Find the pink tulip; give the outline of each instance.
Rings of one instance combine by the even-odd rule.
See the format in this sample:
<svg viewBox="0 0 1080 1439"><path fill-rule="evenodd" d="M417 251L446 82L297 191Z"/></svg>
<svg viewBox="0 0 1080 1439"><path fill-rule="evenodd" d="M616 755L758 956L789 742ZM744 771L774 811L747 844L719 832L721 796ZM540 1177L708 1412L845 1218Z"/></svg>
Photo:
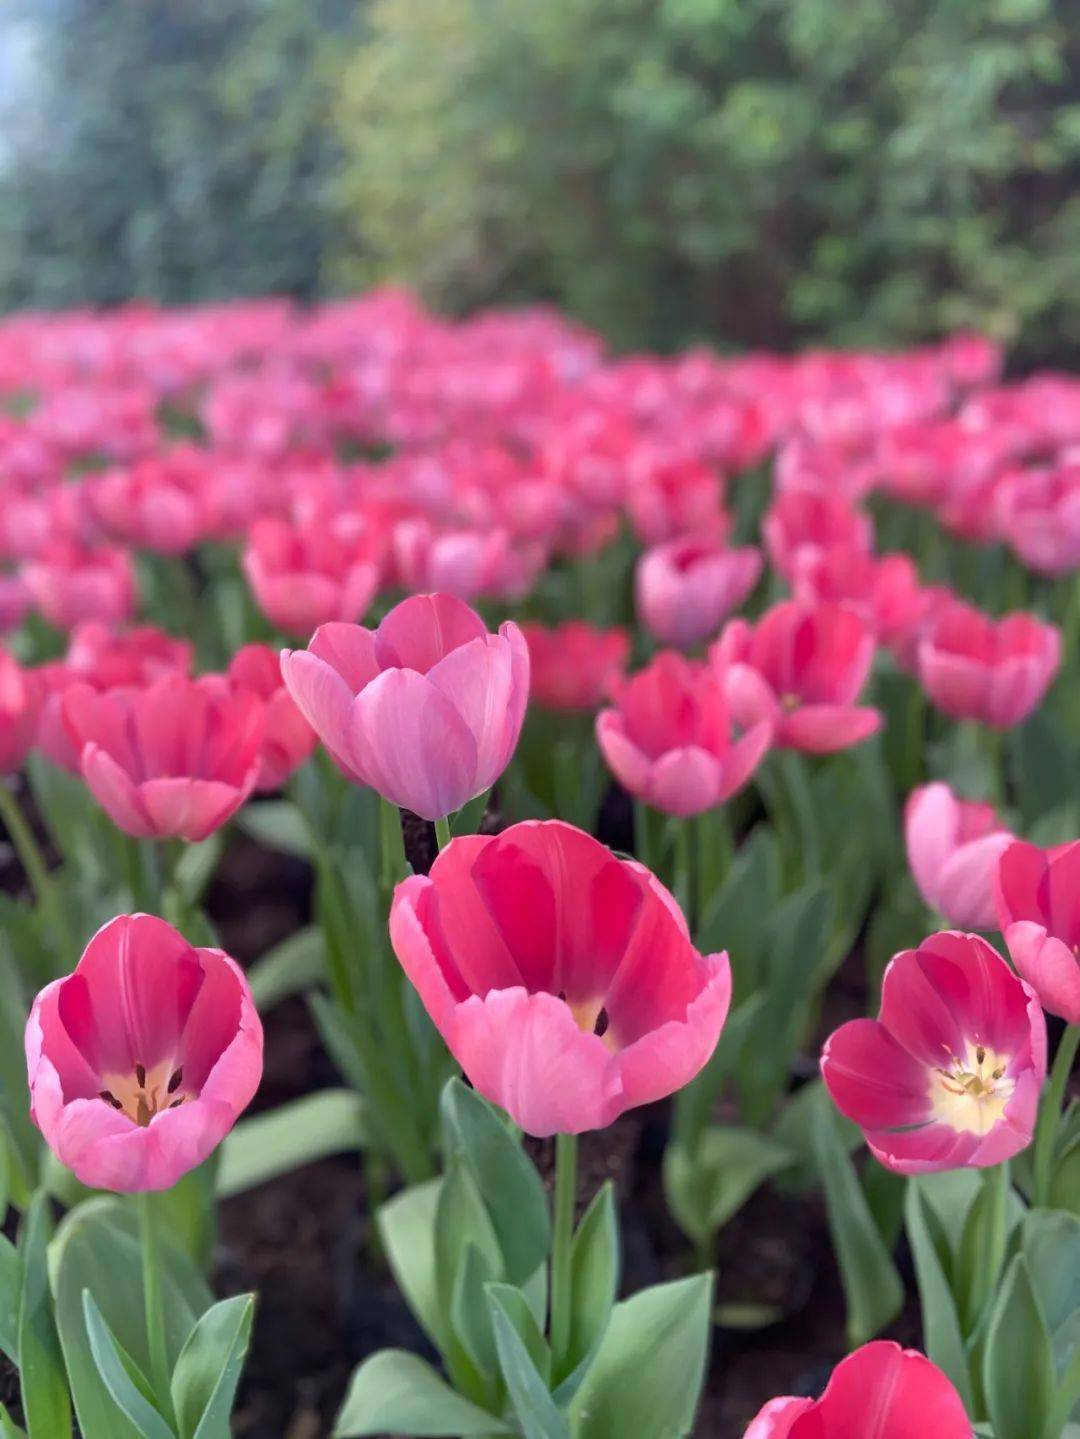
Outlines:
<svg viewBox="0 0 1080 1439"><path fill-rule="evenodd" d="M775 498L762 523L762 533L771 563L784 577L793 578L800 557L825 549L839 548L869 553L873 545L873 526L870 519L840 495L812 489L786 490Z"/></svg>
<svg viewBox="0 0 1080 1439"><path fill-rule="evenodd" d="M318 739L289 694L282 679L279 653L268 646L250 643L236 652L228 666L227 677L232 690L255 695L264 704L265 724L258 781L255 787L257 792L272 792L279 789L294 771L309 758Z"/></svg>
<svg viewBox="0 0 1080 1439"><path fill-rule="evenodd" d="M374 631L355 625L331 623L318 628L307 650L282 652L282 677L295 702L340 767L353 781L370 786L392 802L430 820L443 818L489 788L505 769L516 745L528 700L529 664L527 644L518 626L508 621L492 636L481 618L463 602L447 595L411 596L391 610Z"/></svg>
<svg viewBox="0 0 1080 1439"><path fill-rule="evenodd" d="M226 683L215 676L192 680L180 675L166 675L144 689L118 688L102 694L83 682L69 687L62 698L62 719L80 756L80 767L87 785L114 822L129 834L142 838L176 836L200 842L229 819L253 791L260 772L264 725L264 705L252 694L230 693Z"/></svg>
<svg viewBox="0 0 1080 1439"><path fill-rule="evenodd" d="M630 634L623 628L600 629L582 621L571 620L550 629L536 622L522 624L521 629L529 650L531 682L530 700L535 706L555 711L593 711L610 693L612 686L624 671L630 648Z"/></svg>
<svg viewBox="0 0 1080 1439"><path fill-rule="evenodd" d="M253 524L243 558L243 570L258 605L274 625L290 634L309 635L314 628L332 621L357 621L368 608L379 586L382 575L384 540L362 516L346 513L316 517L310 523L293 525L282 519L266 518Z"/></svg>
<svg viewBox="0 0 1080 1439"><path fill-rule="evenodd" d="M0 633L16 629L20 626L30 604L30 596L22 579L16 575L0 574Z"/></svg>
<svg viewBox="0 0 1080 1439"><path fill-rule="evenodd" d="M23 566L21 576L36 608L49 623L59 629L70 630L78 623L93 619L110 624L119 624L131 617L136 601L136 581L131 558L126 550L112 547L89 548L70 540L59 539L52 542L35 558Z"/></svg>
<svg viewBox="0 0 1080 1439"><path fill-rule="evenodd" d="M674 898L637 862L619 860L595 839L560 821L519 823L495 837L458 837L439 855L428 877L412 876L396 888L389 931L395 952L434 1022L471 1082L485 1097L504 1108L525 1132L539 1137L604 1128L626 1109L668 1096L695 1076L713 1052L727 1013L732 982L726 953L702 957L694 948Z"/></svg>
<svg viewBox="0 0 1080 1439"><path fill-rule="evenodd" d="M804 549L797 554L792 582L795 598L810 604L822 602L839 602L856 609L882 645L890 648L904 643L914 627L922 623L927 605L914 562L907 554L891 553L879 556L846 547L829 547L821 549Z"/></svg>
<svg viewBox="0 0 1080 1439"><path fill-rule="evenodd" d="M1080 565L1080 459L1056 466L1008 472L998 483L994 492L997 530L1026 565L1039 572L1054 577L1071 575Z"/></svg>
<svg viewBox="0 0 1080 1439"><path fill-rule="evenodd" d="M514 543L505 529L456 528L440 532L426 519L410 519L398 524L394 536L394 557L397 576L404 589L416 592L443 592L468 602L482 595L516 601L529 592L548 559L548 549L543 543L534 541Z"/></svg>
<svg viewBox="0 0 1080 1439"><path fill-rule="evenodd" d="M129 468L108 471L87 482L92 514L112 540L164 554L180 555L194 548L204 538L207 528L202 492L206 482L207 451L193 445L178 445L142 460Z"/></svg>
<svg viewBox="0 0 1080 1439"><path fill-rule="evenodd" d="M1080 840L1046 852L1031 844L1017 842L1006 849L998 867L995 893L998 921L1016 968L1037 994L1044 1008L1074 1025L1080 1022Z"/></svg>
<svg viewBox="0 0 1080 1439"><path fill-rule="evenodd" d="M862 1128L870 1149L885 1167L906 1175L967 1167L989 1167L1012 1157L1030 1144L1046 1069L1047 1038L1044 1014L1034 993L987 942L977 935L948 931L929 936L918 948L895 955L885 973L879 1019L856 1019L841 1026L827 1041L821 1059L822 1076L838 1109Z"/></svg>
<svg viewBox="0 0 1080 1439"><path fill-rule="evenodd" d="M722 684L708 666L691 662L675 652L662 652L644 670L613 685L614 708L603 710L596 719L597 741L606 762L622 785L645 803L668 813L685 816L701 813L723 802L746 783L770 746L772 724L765 718L754 723L735 741Z"/></svg>
<svg viewBox="0 0 1080 1439"><path fill-rule="evenodd" d="M8 652L0 648L0 776L15 772L21 768L35 739L42 697L42 684L34 671L24 670Z"/></svg>
<svg viewBox="0 0 1080 1439"><path fill-rule="evenodd" d="M51 983L37 995L27 1024L25 1042L33 1118L53 1152L85 1185L124 1193L167 1189L207 1158L226 1135L257 1090L262 1072L263 1033L248 984L238 965L220 950L193 948L168 923L144 913L114 918L94 935L72 974Z"/></svg>
<svg viewBox="0 0 1080 1439"><path fill-rule="evenodd" d="M872 665L875 645L873 636L857 613L845 605L826 603L814 605L790 601L775 605L753 626L739 618L729 623L710 651L710 660L721 678L734 718L745 727L766 721L773 727L775 745L816 753L836 752L867 739L882 726L880 711L855 704Z"/></svg>
<svg viewBox="0 0 1080 1439"><path fill-rule="evenodd" d="M746 1432L745 1439L972 1439L972 1425L950 1380L927 1357L889 1341L875 1341L855 1351L837 1366L821 1399L781 1398L768 1402Z"/></svg>
<svg viewBox="0 0 1080 1439"><path fill-rule="evenodd" d="M723 505L724 484L718 473L696 459L650 449L643 450L631 459L627 507L635 533L643 545L656 545L689 534L701 535L721 544L731 528L731 520Z"/></svg>
<svg viewBox="0 0 1080 1439"><path fill-rule="evenodd" d="M933 783L913 790L905 807L905 833L908 864L925 903L958 929L995 930L994 884L999 860L1015 837L1001 824L991 805L959 800L945 783Z"/></svg>
<svg viewBox="0 0 1080 1439"><path fill-rule="evenodd" d="M1026 613L1015 613L996 621L962 601L956 600L942 608L918 648L918 675L933 704L955 719L973 718L998 728L1010 728L1028 717L1041 702L1060 666L1061 638L1059 630Z"/></svg>
<svg viewBox="0 0 1080 1439"><path fill-rule="evenodd" d="M734 549L692 537L667 542L643 553L637 564L635 584L636 606L641 623L663 644L687 650L714 634L728 614L742 604L757 583L763 563L760 551L751 546Z"/></svg>

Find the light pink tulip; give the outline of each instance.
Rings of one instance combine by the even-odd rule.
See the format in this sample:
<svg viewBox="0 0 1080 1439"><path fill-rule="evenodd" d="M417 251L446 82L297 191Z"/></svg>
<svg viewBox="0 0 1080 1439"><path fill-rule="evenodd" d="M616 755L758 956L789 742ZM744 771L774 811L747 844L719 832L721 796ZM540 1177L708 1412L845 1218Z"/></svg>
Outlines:
<svg viewBox="0 0 1080 1439"><path fill-rule="evenodd" d="M611 687L615 707L603 710L596 719L597 741L607 764L624 787L647 804L671 814L689 816L717 806L745 784L770 746L773 725L765 718L751 725L739 739L733 739L731 720L720 680L706 665L689 661L669 650L658 655L647 668L628 678L618 678Z"/></svg>
<svg viewBox="0 0 1080 1439"><path fill-rule="evenodd" d="M1045 1009L1072 1024L1080 1024L1080 840L1046 852L1028 843L1015 843L1006 850L997 869L996 898L998 921L1017 970L1036 992Z"/></svg>
<svg viewBox="0 0 1080 1439"><path fill-rule="evenodd" d="M882 726L880 711L855 704L872 665L875 647L874 636L857 612L843 604L786 602L773 606L754 626L740 619L731 620L709 652L711 662L720 677L734 718L745 727L766 721L772 726L776 745L814 753L830 753L864 741Z"/></svg>
<svg viewBox="0 0 1080 1439"><path fill-rule="evenodd" d="M693 948L683 916L669 893L642 865L618 859L595 839L560 821L519 823L495 837L458 837L438 856L429 876L412 876L396 888L389 931L395 952L454 1056L479 1092L506 1110L527 1133L539 1137L604 1128L626 1109L662 1098L691 1081L716 1046L730 1003L731 980L727 954L702 956Z"/></svg>
<svg viewBox="0 0 1080 1439"><path fill-rule="evenodd" d="M252 526L243 558L243 568L256 602L272 623L288 634L307 635L317 626L333 621L356 621L363 615L374 597L382 577L384 537L370 527L364 517L347 512L315 517L312 521L295 525L276 518L261 519Z"/></svg>
<svg viewBox="0 0 1080 1439"><path fill-rule="evenodd" d="M72 974L49 984L35 999L26 1029L25 1043L33 1118L54 1153L85 1185L123 1193L168 1189L211 1154L255 1095L262 1073L263 1031L248 984L238 965L220 950L194 948L168 923L146 914L121 915L97 931Z"/></svg>
<svg viewBox="0 0 1080 1439"><path fill-rule="evenodd" d="M127 620L134 610L137 595L135 574L130 555L126 550L108 546L89 548L75 542L61 539L51 543L37 556L22 567L21 576L34 606L49 623L59 629L68 630L85 621L92 619L115 625Z"/></svg>
<svg viewBox="0 0 1080 1439"><path fill-rule="evenodd" d="M446 816L489 788L505 769L518 740L528 699L530 656L519 626L508 621L492 636L481 618L463 602L448 595L417 595L396 606L373 631L357 625L334 623L320 626L306 651L283 651L281 661L283 679L296 704L344 772L357 783L370 785L387 799L431 821Z"/></svg>
<svg viewBox="0 0 1080 1439"><path fill-rule="evenodd" d="M875 1341L855 1351L837 1366L824 1393L816 1400L792 1397L770 1400L749 1427L743 1439L971 1439L973 1429L956 1390L945 1374L923 1355L888 1341Z"/></svg>
<svg viewBox="0 0 1080 1439"><path fill-rule="evenodd" d="M747 598L760 577L763 561L760 551L752 546L728 550L721 544L689 538L667 542L643 553L637 564L635 582L636 607L641 622L660 642L686 651L716 633L723 620Z"/></svg>
<svg viewBox="0 0 1080 1439"><path fill-rule="evenodd" d="M909 797L905 810L905 834L908 862L919 891L928 906L944 917L950 925L960 929L995 930L994 878L1001 855L1014 841L1014 836L1001 824L991 805L959 800L945 783L935 783L917 788Z"/></svg>
<svg viewBox="0 0 1080 1439"><path fill-rule="evenodd" d="M822 1052L821 1072L832 1099L843 1114L860 1126L873 1155L886 1167L903 1175L997 1165L1030 1145L1048 1058L1045 1017L1034 991L1016 975L996 950L978 935L947 931L930 936L915 950L903 951L891 960L884 977L879 1018L850 1020L831 1035Z"/></svg>
<svg viewBox="0 0 1080 1439"><path fill-rule="evenodd" d="M259 777L265 724L263 703L251 693L232 693L223 678L208 676L196 680L170 673L143 689L118 688L102 694L85 684L71 685L63 695L62 718L80 758L80 769L87 784L115 824L136 838L177 836L199 842L227 821L251 794Z"/></svg>

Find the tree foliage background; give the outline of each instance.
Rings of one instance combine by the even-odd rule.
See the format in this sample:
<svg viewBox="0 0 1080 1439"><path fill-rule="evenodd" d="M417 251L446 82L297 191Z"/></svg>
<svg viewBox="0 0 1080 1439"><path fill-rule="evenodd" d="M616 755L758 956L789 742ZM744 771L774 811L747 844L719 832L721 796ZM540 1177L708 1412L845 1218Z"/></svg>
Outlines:
<svg viewBox="0 0 1080 1439"><path fill-rule="evenodd" d="M175 301L276 290L308 296L389 279L415 284L430 302L454 312L492 301L551 298L622 344L670 347L703 337L720 344L902 343L968 324L1022 344L1030 359L1064 362L1080 334L1080 0L304 0L34 0L33 125L15 125L0 175L0 302L63 305L140 294Z"/></svg>

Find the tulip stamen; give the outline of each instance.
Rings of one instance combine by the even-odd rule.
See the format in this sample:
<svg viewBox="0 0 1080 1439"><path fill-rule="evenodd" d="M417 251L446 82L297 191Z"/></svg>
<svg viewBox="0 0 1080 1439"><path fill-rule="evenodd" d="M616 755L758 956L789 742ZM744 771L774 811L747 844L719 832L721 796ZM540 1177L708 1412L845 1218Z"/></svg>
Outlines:
<svg viewBox="0 0 1080 1439"><path fill-rule="evenodd" d="M134 1063L132 1072L125 1075L111 1074L103 1076L108 1082L108 1086L100 1091L100 1097L114 1108L121 1111L139 1128L146 1128L157 1115L167 1109L176 1108L191 1096L180 1091L184 1076L183 1066L178 1066L172 1061L164 1061L149 1070L143 1062Z"/></svg>
<svg viewBox="0 0 1080 1439"><path fill-rule="evenodd" d="M965 1132L984 1134L1000 1120L1014 1088L1014 1081L1006 1079L1007 1061L981 1043L970 1045L964 1057L950 1055L948 1064L935 1070L930 1088L936 1116L956 1129Z"/></svg>
<svg viewBox="0 0 1080 1439"><path fill-rule="evenodd" d="M123 1109L122 1103L108 1089L104 1089L99 1092L99 1098L112 1107L119 1110Z"/></svg>

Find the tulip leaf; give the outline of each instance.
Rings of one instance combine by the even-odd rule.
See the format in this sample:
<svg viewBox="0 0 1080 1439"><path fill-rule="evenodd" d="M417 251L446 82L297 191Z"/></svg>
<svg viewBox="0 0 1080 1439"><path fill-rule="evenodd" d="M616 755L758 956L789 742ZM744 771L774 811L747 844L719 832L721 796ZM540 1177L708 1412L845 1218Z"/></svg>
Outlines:
<svg viewBox="0 0 1080 1439"><path fill-rule="evenodd" d="M27 1439L26 1431L13 1420L6 1406L0 1403L0 1439Z"/></svg>
<svg viewBox="0 0 1080 1439"><path fill-rule="evenodd" d="M730 1126L714 1126L705 1130L693 1151L676 1142L668 1145L664 1158L664 1187L669 1206L679 1225L690 1238L698 1242L705 1242L729 1220L764 1181L791 1162L791 1154L788 1150L755 1130Z"/></svg>
<svg viewBox="0 0 1080 1439"><path fill-rule="evenodd" d="M633 1435L635 1439L681 1439L692 1432L711 1338L712 1274L703 1274L653 1287L615 1306L604 1339L570 1408L576 1439L610 1439L614 1436Z"/></svg>
<svg viewBox="0 0 1080 1439"><path fill-rule="evenodd" d="M380 1238L398 1288L404 1296L414 1316L438 1349L445 1351L447 1340L446 1322L440 1307L436 1277L435 1250L435 1220L443 1180L434 1180L406 1188L380 1207L375 1218Z"/></svg>
<svg viewBox="0 0 1080 1439"><path fill-rule="evenodd" d="M547 1258L551 1242L549 1213L542 1182L518 1139L512 1135L500 1115L477 1093L455 1078L448 1081L442 1093L441 1110L445 1153L460 1155L471 1171L487 1208L501 1249L507 1279L514 1284L524 1283Z"/></svg>
<svg viewBox="0 0 1080 1439"><path fill-rule="evenodd" d="M500 1365L517 1421L524 1439L571 1439L571 1431L566 1419L557 1406L526 1342L514 1322L523 1318L522 1309L527 1313L527 1306L514 1306L512 1311L508 1308L503 1286L491 1285L488 1291L488 1299Z"/></svg>
<svg viewBox="0 0 1080 1439"><path fill-rule="evenodd" d="M423 1359L401 1350L383 1350L364 1361L354 1373L333 1433L336 1439L355 1439L392 1433L408 1436L480 1436L513 1434L511 1426L457 1393Z"/></svg>
<svg viewBox="0 0 1080 1439"><path fill-rule="evenodd" d="M731 957L740 999L757 988L764 959L765 936L761 917L772 913L780 899L781 877L779 852L774 832L768 824L758 824L740 847L724 883L708 904L694 939L703 952L727 950Z"/></svg>
<svg viewBox="0 0 1080 1439"><path fill-rule="evenodd" d="M466 835L475 835L479 830L485 816L490 793L490 787L464 805L450 817L450 828L453 836Z"/></svg>
<svg viewBox="0 0 1080 1439"><path fill-rule="evenodd" d="M180 1354L171 1380L171 1391L181 1439L229 1439L231 1412L250 1339L254 1314L255 1295L246 1294L219 1301L199 1317Z"/></svg>
<svg viewBox="0 0 1080 1439"><path fill-rule="evenodd" d="M1023 1221L1021 1246L1031 1276L1034 1290L1042 1306L1053 1347L1056 1371L1060 1379L1075 1361L1080 1345L1080 1218L1068 1213L1050 1210L1032 1210Z"/></svg>
<svg viewBox="0 0 1080 1439"><path fill-rule="evenodd" d="M991 1314L983 1354L983 1384L987 1407L996 1439L1029 1439L1044 1434L1053 1405L1056 1385L1051 1341L1042 1307L1034 1289L1027 1259L1021 1253L1013 1257Z"/></svg>
<svg viewBox="0 0 1080 1439"><path fill-rule="evenodd" d="M824 1098L811 1113L811 1140L825 1197L827 1217L845 1293L848 1343L853 1349L876 1335L898 1314L903 1302L903 1285L875 1223L852 1162L839 1135Z"/></svg>
<svg viewBox="0 0 1080 1439"><path fill-rule="evenodd" d="M144 1439L175 1439L174 1432L129 1373L133 1361L121 1351L90 1291L83 1292L83 1310L91 1353L102 1381L116 1404Z"/></svg>
<svg viewBox="0 0 1080 1439"><path fill-rule="evenodd" d="M20 1227L19 1257L22 1280L18 1316L18 1363L23 1410L30 1439L58 1439L71 1434L71 1403L49 1290L46 1251L52 1231L48 1194L40 1188L33 1195Z"/></svg>
<svg viewBox="0 0 1080 1439"><path fill-rule="evenodd" d="M435 1272L439 1306L444 1315L451 1314L458 1269L467 1244L472 1243L485 1261L489 1279L500 1279L504 1277L500 1246L487 1209L471 1171L462 1157L457 1154L450 1159L439 1193L435 1214Z"/></svg>
<svg viewBox="0 0 1080 1439"><path fill-rule="evenodd" d="M699 1074L676 1095L674 1102L673 1132L675 1141L692 1151L706 1127L711 1113L724 1085L738 1066L744 1047L756 1031L760 1013L766 1002L766 991L760 990L745 999L730 1013L711 1056Z"/></svg>
<svg viewBox="0 0 1080 1439"><path fill-rule="evenodd" d="M571 1326L567 1354L567 1377L560 1386L559 1397L566 1401L577 1386L573 1382L576 1371L583 1378L584 1366L598 1347L609 1323L617 1292L620 1264L618 1221L613 1182L608 1180L597 1191L581 1220L573 1237L571 1249Z"/></svg>
<svg viewBox="0 0 1080 1439"><path fill-rule="evenodd" d="M313 851L311 831L302 811L289 800L262 800L246 804L237 814L236 821L242 831L264 847L293 857L311 861Z"/></svg>
<svg viewBox="0 0 1080 1439"><path fill-rule="evenodd" d="M340 1088L320 1090L240 1121L223 1143L217 1178L217 1195L222 1198L239 1194L330 1155L361 1150L369 1140L364 1099L351 1090Z"/></svg>
<svg viewBox="0 0 1080 1439"><path fill-rule="evenodd" d="M489 1283L486 1288L486 1297L490 1308L492 1299L496 1299L524 1345L532 1363L545 1384L549 1386L551 1374L551 1359L550 1348L542 1330L540 1321L522 1290L510 1285L501 1283Z"/></svg>
<svg viewBox="0 0 1080 1439"><path fill-rule="evenodd" d="M15 1247L6 1236L0 1234L0 1349L15 1366L18 1362L18 1322L22 1277L19 1256Z"/></svg>
<svg viewBox="0 0 1080 1439"><path fill-rule="evenodd" d="M210 882L223 852L225 840L223 830L217 829L201 842L185 844L173 872L173 883L188 907L197 905Z"/></svg>
<svg viewBox="0 0 1080 1439"><path fill-rule="evenodd" d="M265 1016L269 1009L284 999L312 987L324 978L326 970L325 939L319 926L308 925L271 948L248 970L248 977L254 999L260 1014Z"/></svg>
<svg viewBox="0 0 1080 1439"><path fill-rule="evenodd" d="M49 1250L49 1274L56 1307L56 1322L83 1439L131 1439L139 1433L119 1408L101 1378L91 1350L82 1301L83 1292L89 1289L122 1350L144 1374L151 1369L146 1338L140 1250L136 1219L131 1209L115 1197L100 1197L83 1202L63 1219ZM174 1364L198 1316L213 1303L201 1274L188 1256L164 1232L160 1235L158 1252L165 1321L165 1337L170 1366Z"/></svg>
<svg viewBox="0 0 1080 1439"><path fill-rule="evenodd" d="M969 1365L957 1309L938 1249L933 1239L927 1212L928 1207L919 1181L911 1180L908 1185L905 1209L906 1229L913 1256L920 1300L923 1328L923 1345L928 1356L950 1379L969 1413L973 1412L973 1395Z"/></svg>
<svg viewBox="0 0 1080 1439"><path fill-rule="evenodd" d="M468 1241L459 1259L451 1303L450 1314L453 1330L478 1374L485 1377L497 1375L498 1362L486 1295L486 1286L495 1276L489 1267L489 1262L475 1243Z"/></svg>

